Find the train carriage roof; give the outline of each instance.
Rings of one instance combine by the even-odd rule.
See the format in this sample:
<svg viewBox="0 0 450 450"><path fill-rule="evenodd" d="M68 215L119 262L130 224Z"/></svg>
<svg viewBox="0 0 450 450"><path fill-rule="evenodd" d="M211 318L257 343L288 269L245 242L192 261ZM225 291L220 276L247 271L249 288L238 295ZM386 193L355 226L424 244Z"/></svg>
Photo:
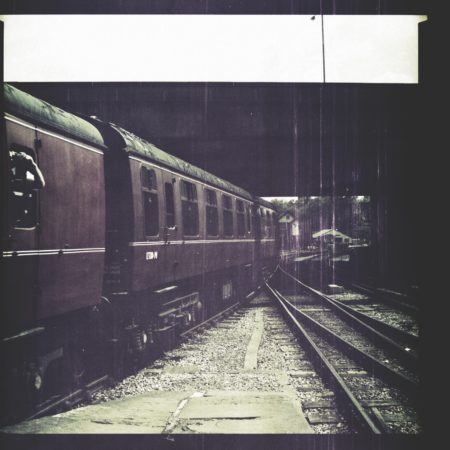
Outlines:
<svg viewBox="0 0 450 450"><path fill-rule="evenodd" d="M245 190L210 173L162 150L150 143L128 131L114 124L109 124L123 139L126 151L140 157L153 161L178 172L194 178L221 189L240 196L252 201L253 197Z"/></svg>
<svg viewBox="0 0 450 450"><path fill-rule="evenodd" d="M46 126L88 143L103 147L104 143L103 139L99 131L93 125L81 118L65 111L16 88L8 84L4 83L3 87L4 99L4 111L21 118Z"/></svg>
<svg viewBox="0 0 450 450"><path fill-rule="evenodd" d="M61 109L20 90L8 84L4 83L3 91L5 112L13 114L21 118L30 120L34 123L38 123L95 145L104 147L105 143L100 130L96 125L100 123L105 126L104 122L90 118L84 119ZM114 124L108 125L115 130L122 140L125 151L161 165L221 189L249 200L263 204L262 199L256 198L243 189L160 149L150 143L128 131ZM265 206L273 208L273 204Z"/></svg>
<svg viewBox="0 0 450 450"><path fill-rule="evenodd" d="M254 201L260 205L272 210L277 211L275 205L268 201L260 197L256 197Z"/></svg>

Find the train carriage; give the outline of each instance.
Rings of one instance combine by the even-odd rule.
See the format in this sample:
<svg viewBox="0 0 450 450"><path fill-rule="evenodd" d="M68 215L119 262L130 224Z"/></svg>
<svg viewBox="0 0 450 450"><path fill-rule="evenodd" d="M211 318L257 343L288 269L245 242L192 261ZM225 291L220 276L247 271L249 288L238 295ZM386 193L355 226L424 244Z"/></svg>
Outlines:
<svg viewBox="0 0 450 450"><path fill-rule="evenodd" d="M274 268L278 257L273 205L236 186L165 152L118 126L92 118L73 115L8 85L4 85L4 103L2 153L3 182L2 255L2 357L8 372L2 377L3 405L7 410L6 421L12 410L18 416L43 406L61 393L81 388L88 381L105 373L117 378L175 345L178 334L252 294L260 283L262 273Z"/></svg>
<svg viewBox="0 0 450 450"><path fill-rule="evenodd" d="M177 331L185 329L228 306L234 301L248 295L257 285L254 220L252 213L254 199L248 192L164 152L148 142L115 125L90 119L101 132L110 151L105 157L106 177L107 220L106 269L104 295L110 299L113 307L117 306L119 297L122 311L118 314L134 326L134 341L136 353L155 343L152 349L156 352L169 348ZM212 302L216 298L221 298L221 302Z"/></svg>
<svg viewBox="0 0 450 450"><path fill-rule="evenodd" d="M2 348L5 366L20 372L22 379L11 382L25 385L24 396L30 398L53 385L61 370L61 359L69 352L73 355L68 364L74 364L83 344L79 334L84 331L79 325L78 312L97 304L101 296L105 246L104 144L100 133L86 121L39 100L6 84L4 90L5 115L2 124L4 133L2 157L4 202L2 208ZM44 376L52 373L52 382L44 383ZM54 319L62 316L66 318L64 326Z"/></svg>
<svg viewBox="0 0 450 450"><path fill-rule="evenodd" d="M260 224L260 240L259 244L260 248L260 257L262 269L268 270L273 269L274 260L277 257L280 245L277 225L276 212L272 204L264 199L259 198L257 199L258 209L258 213Z"/></svg>

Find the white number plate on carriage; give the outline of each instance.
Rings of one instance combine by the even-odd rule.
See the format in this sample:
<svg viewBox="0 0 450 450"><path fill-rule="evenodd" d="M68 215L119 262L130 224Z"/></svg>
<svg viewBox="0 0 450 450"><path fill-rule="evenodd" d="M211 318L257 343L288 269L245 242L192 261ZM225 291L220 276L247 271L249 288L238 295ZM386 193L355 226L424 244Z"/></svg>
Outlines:
<svg viewBox="0 0 450 450"><path fill-rule="evenodd" d="M151 252L146 252L146 260L151 260L158 259L158 252L156 251L149 251Z"/></svg>

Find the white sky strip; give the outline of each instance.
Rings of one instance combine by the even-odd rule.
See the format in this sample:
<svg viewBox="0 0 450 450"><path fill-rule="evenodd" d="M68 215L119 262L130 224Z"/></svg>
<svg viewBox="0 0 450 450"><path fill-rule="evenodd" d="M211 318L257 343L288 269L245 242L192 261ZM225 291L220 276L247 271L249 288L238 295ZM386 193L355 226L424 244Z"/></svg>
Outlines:
<svg viewBox="0 0 450 450"><path fill-rule="evenodd" d="M97 81L244 82L323 82L325 61L326 82L401 83L418 83L418 22L426 20L426 16L328 16L324 16L324 53L323 55L321 17L305 15L11 15L1 17L5 23L4 58L4 81L41 82Z"/></svg>
<svg viewBox="0 0 450 450"><path fill-rule="evenodd" d="M324 16L324 37L326 76L326 81L332 82L393 83L418 83L418 23L427 19L423 16L356 16L343 16Z"/></svg>

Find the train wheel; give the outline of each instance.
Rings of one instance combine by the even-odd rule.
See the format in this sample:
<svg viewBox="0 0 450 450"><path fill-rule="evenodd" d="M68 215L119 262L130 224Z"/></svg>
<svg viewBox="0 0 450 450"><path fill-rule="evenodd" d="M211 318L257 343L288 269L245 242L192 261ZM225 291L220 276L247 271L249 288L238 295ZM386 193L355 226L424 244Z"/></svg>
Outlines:
<svg viewBox="0 0 450 450"><path fill-rule="evenodd" d="M125 369L129 371L133 371L142 367L145 361L146 347L148 340L148 335L142 328L135 324L134 324L126 328L127 334L127 347L126 356Z"/></svg>
<svg viewBox="0 0 450 450"><path fill-rule="evenodd" d="M26 384L31 392L40 392L43 386L44 382L44 378L42 370L36 363L32 363L34 364L30 364L26 373Z"/></svg>
<svg viewBox="0 0 450 450"><path fill-rule="evenodd" d="M36 361L26 363L23 380L24 388L22 392L23 396L23 405L26 411L34 411L43 401L45 397L45 392L46 375L43 369Z"/></svg>

